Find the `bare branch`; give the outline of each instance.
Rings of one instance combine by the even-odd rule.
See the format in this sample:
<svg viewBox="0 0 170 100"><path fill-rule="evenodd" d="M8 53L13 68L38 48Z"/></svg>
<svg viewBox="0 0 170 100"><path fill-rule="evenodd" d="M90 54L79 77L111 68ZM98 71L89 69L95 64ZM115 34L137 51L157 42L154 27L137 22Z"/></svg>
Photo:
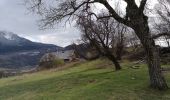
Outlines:
<svg viewBox="0 0 170 100"><path fill-rule="evenodd" d="M108 2L109 1L103 0L95 0L95 1L100 3L104 5L109 11L113 18L119 22L124 24L128 26L129 26L129 24L130 22L119 16L116 12L111 6Z"/></svg>
<svg viewBox="0 0 170 100"><path fill-rule="evenodd" d="M142 0L139 8L140 12L143 12L145 8L147 0Z"/></svg>
<svg viewBox="0 0 170 100"><path fill-rule="evenodd" d="M156 39L163 36L167 36L170 37L170 32L165 32L167 33L162 33L155 35L152 36L153 39Z"/></svg>

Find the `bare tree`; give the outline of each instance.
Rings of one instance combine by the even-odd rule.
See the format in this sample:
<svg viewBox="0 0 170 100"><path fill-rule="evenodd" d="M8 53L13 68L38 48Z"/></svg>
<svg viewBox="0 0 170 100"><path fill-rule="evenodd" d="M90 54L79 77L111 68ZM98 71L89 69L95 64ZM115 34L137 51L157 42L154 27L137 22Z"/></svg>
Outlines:
<svg viewBox="0 0 170 100"><path fill-rule="evenodd" d="M96 20L92 20L91 16L89 17L84 16L80 16L78 21L77 22L78 27L79 27L82 32L83 39L88 41L95 46L99 53L105 56L114 63L116 71L121 69L119 62L118 64L118 59L121 59L122 52L124 47L124 38L123 33L125 33L127 28L127 27L110 18L105 18L95 21ZM113 52L111 48L115 48L113 50L116 52Z"/></svg>
<svg viewBox="0 0 170 100"><path fill-rule="evenodd" d="M100 57L100 55L98 51L94 48L93 44L89 44L91 43L85 41L81 41L81 44L76 45L78 44L74 44L72 49L74 49L76 54L81 58L85 59L86 60L94 60Z"/></svg>
<svg viewBox="0 0 170 100"><path fill-rule="evenodd" d="M152 38L156 39L160 37L164 37L163 38L166 42L169 48L170 46L170 5L169 0L157 0L159 1L159 5L158 3L157 6L155 6L156 13L158 16L159 17L155 19L160 21L155 21L155 25L154 25L156 30L158 34L154 35L154 37Z"/></svg>
<svg viewBox="0 0 170 100"><path fill-rule="evenodd" d="M53 25L57 22L61 21L65 18L69 19L71 18L75 18L80 12L84 12L88 11L92 8L93 4L98 3L102 4L108 11L108 14L107 14L103 16L96 16L95 12L91 13L91 15L93 15L97 17L98 18L102 18L111 17L118 21L118 22L123 24L133 29L140 40L146 52L148 65L150 80L150 86L155 89L164 90L168 89L168 87L165 79L161 71L161 68L159 55L159 51L156 45L154 40L151 35L150 30L148 23L148 18L145 14L144 11L146 6L147 0L141 0L139 6L137 4L134 0L121 0L123 1L127 4L126 9L126 13L125 17L123 17L116 12L116 11L109 2L108 0L64 0L60 1L58 0L54 0L53 5L51 6L46 6L46 8L43 8L44 2L47 0L31 0L34 2L32 7L34 10L34 8L39 10L43 9L43 12L40 14L44 16L43 17L42 21L43 21L45 26L49 25ZM56 3L57 5L54 4Z"/></svg>
<svg viewBox="0 0 170 100"><path fill-rule="evenodd" d="M139 47L141 47L140 41L133 31L130 31L130 34L128 34L126 41L127 39L126 43L127 41L127 46L132 48L132 51L135 53Z"/></svg>
<svg viewBox="0 0 170 100"><path fill-rule="evenodd" d="M130 32L127 26L124 25L117 22L114 24L118 24L115 26L118 26L114 28L116 29L112 28L117 32L114 33L116 38L114 38L111 40L115 42L112 42L112 46L114 52L115 50L116 57L119 61L120 60L122 59L122 55L125 47L127 44L125 43L127 39L128 38L125 38L126 33L129 32Z"/></svg>

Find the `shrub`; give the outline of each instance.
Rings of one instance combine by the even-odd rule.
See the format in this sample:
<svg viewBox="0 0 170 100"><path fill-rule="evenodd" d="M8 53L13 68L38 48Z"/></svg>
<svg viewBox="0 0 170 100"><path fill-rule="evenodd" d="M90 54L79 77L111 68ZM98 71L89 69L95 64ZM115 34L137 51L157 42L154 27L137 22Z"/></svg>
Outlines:
<svg viewBox="0 0 170 100"><path fill-rule="evenodd" d="M162 54L161 56L161 60L162 64L170 64L170 53L166 53L168 54Z"/></svg>
<svg viewBox="0 0 170 100"><path fill-rule="evenodd" d="M53 60L53 67L63 66L62 65L64 64L64 60L63 59L59 59L57 58Z"/></svg>
<svg viewBox="0 0 170 100"><path fill-rule="evenodd" d="M39 65L39 69L38 67L39 70L43 69L47 69L59 67L63 65L64 64L64 60L57 58L55 55L49 54L46 55L41 58Z"/></svg>

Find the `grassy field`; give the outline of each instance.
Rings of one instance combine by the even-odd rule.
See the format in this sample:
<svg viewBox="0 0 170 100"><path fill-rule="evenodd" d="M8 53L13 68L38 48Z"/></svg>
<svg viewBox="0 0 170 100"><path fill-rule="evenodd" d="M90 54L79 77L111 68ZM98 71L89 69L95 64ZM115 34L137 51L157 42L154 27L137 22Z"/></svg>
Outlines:
<svg viewBox="0 0 170 100"><path fill-rule="evenodd" d="M85 62L81 64L74 65L74 67L64 69L59 71L57 70L51 70L39 72L31 74L27 74L20 76L13 77L2 79L0 81L0 100L170 100L170 90L162 92L155 90L150 89L148 86L149 83L147 69L145 65L139 65L142 66L138 69L133 69L129 68L130 64L126 63L122 63L123 70L115 72L112 65L108 65L108 61L99 59L99 60L89 62ZM165 74L169 87L170 85L170 72Z"/></svg>

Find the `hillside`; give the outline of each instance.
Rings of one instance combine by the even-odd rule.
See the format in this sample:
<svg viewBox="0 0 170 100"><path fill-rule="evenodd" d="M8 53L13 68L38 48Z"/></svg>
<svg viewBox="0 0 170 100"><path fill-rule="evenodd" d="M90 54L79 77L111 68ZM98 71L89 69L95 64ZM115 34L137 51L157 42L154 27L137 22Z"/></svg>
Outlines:
<svg viewBox="0 0 170 100"><path fill-rule="evenodd" d="M63 48L55 45L33 42L29 40L19 36L18 35L11 32L5 31L0 31L0 68L18 69L22 69L35 67L38 63L40 59L46 52L55 51L61 49Z"/></svg>
<svg viewBox="0 0 170 100"><path fill-rule="evenodd" d="M139 69L133 69L128 67L132 64L128 62L122 62L123 70L115 72L112 65L110 65L108 61L102 59L94 61L88 62L84 62L80 64L73 65L71 68L67 68L60 70L55 69L46 71L39 72L31 74L27 74L20 76L13 77L0 80L0 100L170 100L170 90L163 92L156 91L148 88L148 73L146 66L143 64L141 64ZM170 72L166 72L165 74L167 82L170 87Z"/></svg>
<svg viewBox="0 0 170 100"><path fill-rule="evenodd" d="M61 48L61 47L54 45L50 44L46 44L34 42L31 41L22 37L21 37L14 33L6 31L0 31L0 54L15 52L25 51L30 50L36 50L43 49L41 50L46 49L46 50L48 49Z"/></svg>

